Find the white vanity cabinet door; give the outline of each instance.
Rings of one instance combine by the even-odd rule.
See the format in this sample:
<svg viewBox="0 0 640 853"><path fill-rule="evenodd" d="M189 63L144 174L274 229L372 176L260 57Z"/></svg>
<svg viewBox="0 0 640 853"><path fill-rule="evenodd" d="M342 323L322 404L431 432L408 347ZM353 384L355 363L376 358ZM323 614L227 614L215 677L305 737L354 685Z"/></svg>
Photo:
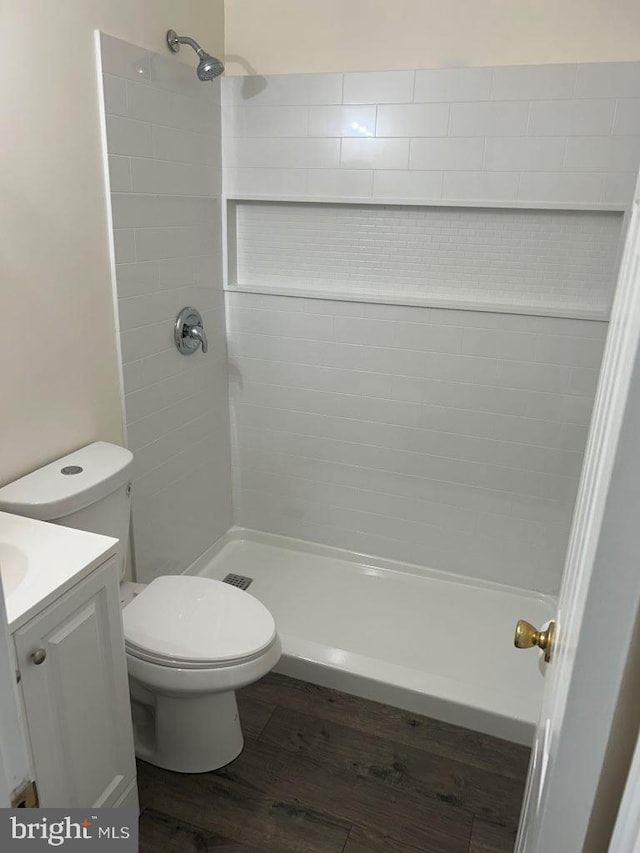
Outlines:
<svg viewBox="0 0 640 853"><path fill-rule="evenodd" d="M135 762L127 675L116 569L112 558L17 631L14 635L23 697L41 807L108 807L116 805L135 779ZM35 663L44 651L46 656L39 665Z"/></svg>

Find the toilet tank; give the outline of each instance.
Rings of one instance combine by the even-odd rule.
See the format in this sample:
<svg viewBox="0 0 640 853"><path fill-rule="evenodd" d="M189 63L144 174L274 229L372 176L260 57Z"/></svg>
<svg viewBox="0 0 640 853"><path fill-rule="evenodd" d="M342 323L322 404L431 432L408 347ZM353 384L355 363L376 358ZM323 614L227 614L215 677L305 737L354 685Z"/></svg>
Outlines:
<svg viewBox="0 0 640 853"><path fill-rule="evenodd" d="M131 487L130 480L133 455L127 449L105 442L95 442L0 488L0 510L15 514L114 537L119 540L117 556L119 578L124 578L130 519Z"/></svg>

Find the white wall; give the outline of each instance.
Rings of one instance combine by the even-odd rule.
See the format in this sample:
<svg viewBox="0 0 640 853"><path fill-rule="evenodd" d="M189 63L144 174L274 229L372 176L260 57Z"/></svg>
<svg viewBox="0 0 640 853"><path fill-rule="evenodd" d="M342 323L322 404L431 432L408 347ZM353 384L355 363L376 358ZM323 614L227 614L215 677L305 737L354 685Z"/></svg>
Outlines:
<svg viewBox="0 0 640 853"><path fill-rule="evenodd" d="M0 297L3 321L0 391L3 415L0 430L0 484L95 439L122 441L122 430L108 248L108 235L99 122L98 84L93 31L97 28L161 52L168 27L189 32L213 52L223 50L223 0L63 0L5 0L0 9L2 31L11 34L4 42L0 85L3 131L0 135L0 157L3 167L0 213L0 251L3 263ZM193 58L183 53L183 62Z"/></svg>
<svg viewBox="0 0 640 853"><path fill-rule="evenodd" d="M557 593L607 323L554 318L321 300L228 292L227 296L236 471L236 522L254 528L546 592Z"/></svg>
<svg viewBox="0 0 640 853"><path fill-rule="evenodd" d="M248 228L246 212L237 218L238 264L231 263L228 321L232 376L231 396L236 447L236 520L248 526L551 593L558 589L606 326L577 317L605 318L615 275L613 259L620 222L598 211L629 204L640 154L640 62L543 66L226 78L223 84L223 138L224 192L257 199L258 228ZM534 249L529 260L509 246L511 264L499 290L505 314L490 314L482 300L502 278L494 263L483 266L445 222L455 204L457 229L480 233L477 207L506 205L501 236L521 231ZM381 233L348 239L371 221L374 201L399 217L384 239L407 241L407 258L384 250ZM591 300L581 271L586 249L572 244L562 216L576 228L584 216L602 240L588 239L593 265ZM407 228L408 205L434 202L434 232ZM331 227L321 229L299 202L327 199ZM594 213L562 213L549 252L544 237L556 206L593 208ZM439 241L441 252L425 266L410 242L424 238ZM337 202L350 202L357 221L350 232L333 209ZM434 285L445 266L459 287L440 287L434 302ZM506 254L495 237L483 234L483 251ZM410 280L404 272L415 260L423 271ZM373 305L381 276L387 289ZM292 238L303 231L304 252ZM527 213L527 204L552 208ZM549 260L557 255L558 275Z"/></svg>
<svg viewBox="0 0 640 853"><path fill-rule="evenodd" d="M478 65L640 60L640 8L635 0L558 0L552 3L526 0L373 0L225 0L226 51L231 73L247 74L247 67L233 60L237 54L260 74L393 69Z"/></svg>
<svg viewBox="0 0 640 853"><path fill-rule="evenodd" d="M128 446L134 453L133 494L133 522L137 580L147 582L157 575L181 572L232 525L232 519L225 327L220 236L221 149L220 138L220 84L199 82L191 68L176 61L174 55L160 55L103 34L101 39L120 333ZM181 355L174 345L173 328L177 313L186 305L199 308L209 341L208 354Z"/></svg>

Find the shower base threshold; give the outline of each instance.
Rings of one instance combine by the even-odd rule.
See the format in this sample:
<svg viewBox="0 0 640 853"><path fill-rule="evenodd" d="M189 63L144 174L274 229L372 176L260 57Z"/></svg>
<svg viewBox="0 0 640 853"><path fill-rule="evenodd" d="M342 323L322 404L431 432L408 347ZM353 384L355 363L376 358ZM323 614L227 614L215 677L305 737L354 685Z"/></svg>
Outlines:
<svg viewBox="0 0 640 853"><path fill-rule="evenodd" d="M221 580L229 573L254 578L248 592L266 605L275 618L284 651L277 672L523 744L530 744L541 703L545 665L537 650L517 651L512 644L516 621L523 617L538 627L555 614L555 600L550 596L412 565L366 556L335 548L242 528L233 528L189 568L186 572Z"/></svg>

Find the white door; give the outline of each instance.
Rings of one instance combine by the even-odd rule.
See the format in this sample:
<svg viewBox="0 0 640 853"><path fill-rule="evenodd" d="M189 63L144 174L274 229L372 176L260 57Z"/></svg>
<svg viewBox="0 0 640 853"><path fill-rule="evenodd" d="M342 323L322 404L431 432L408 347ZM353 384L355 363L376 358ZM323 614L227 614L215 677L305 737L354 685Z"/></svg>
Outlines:
<svg viewBox="0 0 640 853"><path fill-rule="evenodd" d="M18 662L22 675L21 685L41 807L109 807L115 805L136 777L126 666L117 583L113 562L109 561L16 632L15 640Z"/></svg>
<svg viewBox="0 0 640 853"><path fill-rule="evenodd" d="M626 783L608 853L640 853L640 735L637 742Z"/></svg>
<svg viewBox="0 0 640 853"><path fill-rule="evenodd" d="M572 853L605 847L591 846L595 827L589 823L640 598L640 360L637 353L640 336L640 213L636 191L613 309L559 600L554 655L546 673L541 714L535 739L516 850L520 853L541 853L545 851Z"/></svg>

